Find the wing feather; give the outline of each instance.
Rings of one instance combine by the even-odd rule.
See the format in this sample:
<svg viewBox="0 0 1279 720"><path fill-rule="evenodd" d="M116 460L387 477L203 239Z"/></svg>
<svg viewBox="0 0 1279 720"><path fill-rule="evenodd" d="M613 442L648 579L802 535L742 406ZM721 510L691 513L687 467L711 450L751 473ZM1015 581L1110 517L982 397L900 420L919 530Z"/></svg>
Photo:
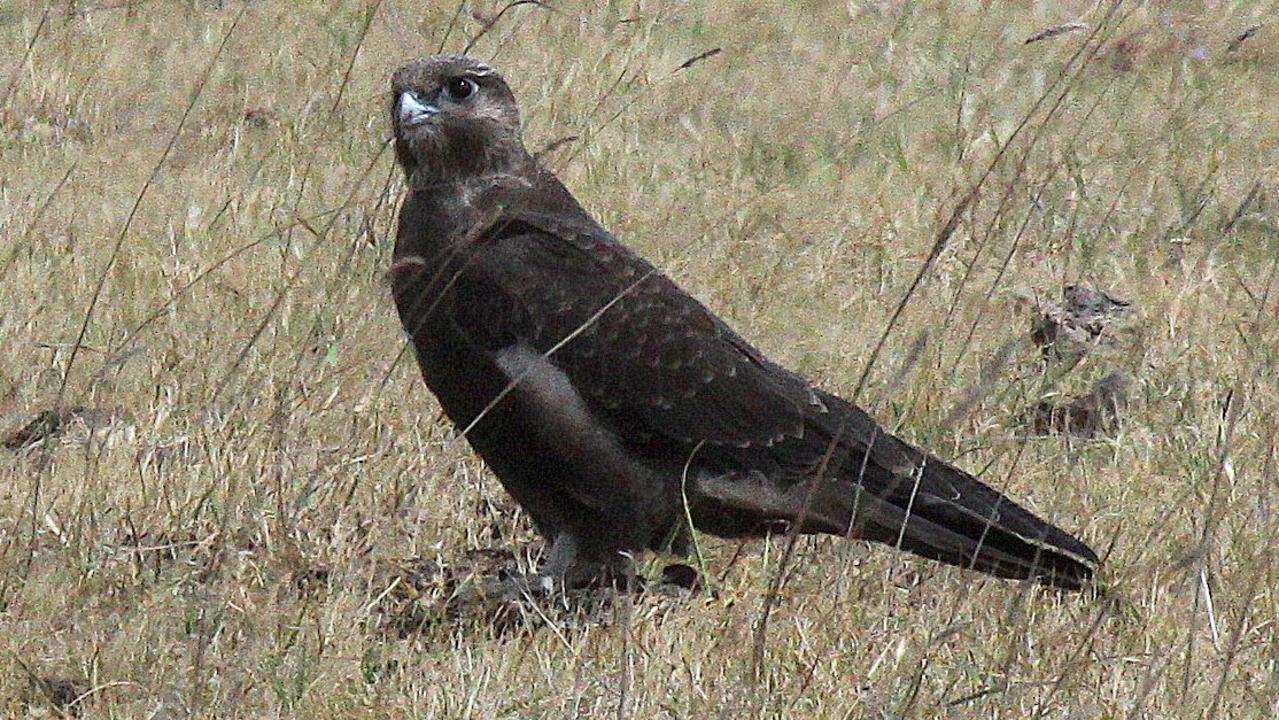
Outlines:
<svg viewBox="0 0 1279 720"><path fill-rule="evenodd" d="M819 401L804 379L769 362L689 294L603 231L557 233L552 220L516 217L494 223L492 232L479 235L452 288L455 321L462 334L490 351L522 342L547 355L570 379L580 393L623 425L621 430L683 442L738 447L764 445L805 433L805 416Z"/></svg>

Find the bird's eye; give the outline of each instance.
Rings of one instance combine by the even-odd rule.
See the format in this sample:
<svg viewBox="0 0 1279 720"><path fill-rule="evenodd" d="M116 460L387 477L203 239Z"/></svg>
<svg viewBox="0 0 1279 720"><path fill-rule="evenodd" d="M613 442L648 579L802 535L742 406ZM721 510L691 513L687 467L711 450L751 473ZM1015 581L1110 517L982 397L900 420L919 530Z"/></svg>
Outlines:
<svg viewBox="0 0 1279 720"><path fill-rule="evenodd" d="M456 101L465 100L474 94L478 89L478 85L474 80L464 77L456 77L447 81L444 86L445 94L451 99Z"/></svg>

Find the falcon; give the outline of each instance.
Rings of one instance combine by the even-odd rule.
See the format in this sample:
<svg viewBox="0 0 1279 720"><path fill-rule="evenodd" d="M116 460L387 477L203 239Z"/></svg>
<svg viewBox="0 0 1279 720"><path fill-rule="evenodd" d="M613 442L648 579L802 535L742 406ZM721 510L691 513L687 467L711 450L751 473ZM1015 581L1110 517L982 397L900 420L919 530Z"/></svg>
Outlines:
<svg viewBox="0 0 1279 720"><path fill-rule="evenodd" d="M619 576L633 554L646 550L684 552L691 527L719 537L746 538L788 532L833 534L883 543L927 558L989 574L1075 590L1085 586L1100 561L1088 546L963 471L883 430L866 412L773 362L711 311L603 228L522 144L519 111L511 89L496 69L467 56L443 55L414 60L393 73L390 100L395 153L408 181L389 275L395 302L424 379L444 411L551 545L537 576L538 587L580 587Z"/></svg>

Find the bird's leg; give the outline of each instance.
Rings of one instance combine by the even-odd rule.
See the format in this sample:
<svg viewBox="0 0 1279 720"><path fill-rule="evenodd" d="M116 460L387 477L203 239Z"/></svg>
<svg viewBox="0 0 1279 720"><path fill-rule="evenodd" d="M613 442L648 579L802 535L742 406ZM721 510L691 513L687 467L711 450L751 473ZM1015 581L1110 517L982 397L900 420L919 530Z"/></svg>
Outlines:
<svg viewBox="0 0 1279 720"><path fill-rule="evenodd" d="M538 571L530 574L517 573L505 574L482 581L459 593L455 601L461 604L472 604L481 599L503 602L515 601L525 597L545 597L564 592L609 584L618 585L618 580L627 577L629 558L618 554L612 563L595 558L593 553L584 550L580 539L570 532L560 531L554 538L547 558Z"/></svg>
<svg viewBox="0 0 1279 720"><path fill-rule="evenodd" d="M535 576L535 584L550 592L556 589L563 590L577 586L588 564L582 559L581 544L576 536L566 531L562 531L556 535L547 559Z"/></svg>
<svg viewBox="0 0 1279 720"><path fill-rule="evenodd" d="M549 590L554 589L565 590L608 585L623 587L631 585L635 577L633 562L629 556L614 552L603 553L603 557L584 550L579 539L571 533L563 531L556 536L547 560L537 574L538 584Z"/></svg>
<svg viewBox="0 0 1279 720"><path fill-rule="evenodd" d="M574 535L566 531L561 531L554 540L548 557L538 574L551 577L564 576L577 564L580 553L580 543Z"/></svg>
<svg viewBox="0 0 1279 720"><path fill-rule="evenodd" d="M499 612L527 598L547 597L566 586L563 579L566 569L572 567L576 553L576 540L566 533L559 533L553 543L548 561L535 573L512 573L502 572L497 575L479 579L460 588L445 603L445 612L451 615L461 611L478 608L491 612Z"/></svg>

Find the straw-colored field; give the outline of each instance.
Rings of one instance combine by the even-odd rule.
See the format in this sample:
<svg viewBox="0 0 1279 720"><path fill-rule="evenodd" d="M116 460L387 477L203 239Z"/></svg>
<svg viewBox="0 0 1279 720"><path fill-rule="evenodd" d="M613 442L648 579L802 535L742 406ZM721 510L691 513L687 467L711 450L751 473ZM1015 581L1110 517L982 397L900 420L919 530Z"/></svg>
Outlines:
<svg viewBox="0 0 1279 720"><path fill-rule="evenodd" d="M436 2L151 2L0 2L0 433L60 409L37 443L0 451L0 717L618 718L1265 718L1279 714L1279 367L1279 28L1273 2L804 2L547 0L545 4ZM504 71L520 99L530 149L576 135L545 156L586 207L775 358L844 395L871 369L858 400L893 430L968 468L1105 552L1100 593L1061 594L939 566L883 547L835 539L803 540L782 568L783 539L744 545L700 537L710 589L687 598L624 596L589 614L507 628L431 616L450 579L537 552L534 534L497 482L442 419L405 348L385 279L403 181L388 152L387 75L406 58L469 45ZM1071 367L1045 362L1028 337L1036 306L1078 281L1102 288L1138 306L1129 332ZM1133 377L1121 430L1096 440L1031 435L1025 417L1038 400L1075 396L1112 369ZM938 255L929 254L941 230L973 189L976 195ZM1026 37L1070 21L1088 26L1025 45ZM777 573L786 573L766 627L758 622ZM910 299L875 356L896 306ZM641 558L650 573L670 559Z"/></svg>

